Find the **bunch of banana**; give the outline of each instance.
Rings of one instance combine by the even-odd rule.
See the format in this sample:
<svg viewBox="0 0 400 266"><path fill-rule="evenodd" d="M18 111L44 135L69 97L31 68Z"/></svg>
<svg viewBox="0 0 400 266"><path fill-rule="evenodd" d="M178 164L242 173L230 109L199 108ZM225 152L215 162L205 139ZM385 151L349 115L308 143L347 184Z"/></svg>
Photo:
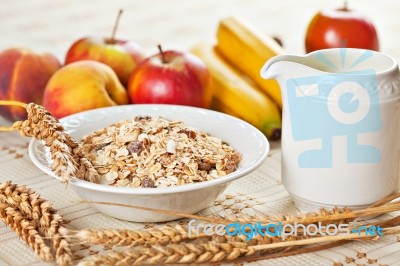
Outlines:
<svg viewBox="0 0 400 266"><path fill-rule="evenodd" d="M217 50L219 48L207 43L202 43L192 48L192 52L204 61L212 75L213 93L212 109L226 113L235 116L248 122L256 127L266 135L270 139L275 140L280 138L281 128L281 121L280 112L275 103L267 96L255 88L255 84L250 80L245 80L240 73L222 58Z"/></svg>
<svg viewBox="0 0 400 266"><path fill-rule="evenodd" d="M229 17L220 21L217 33L217 45L222 54L230 63L252 79L259 87L263 91L273 99L280 108L282 108L282 102L279 84L274 80L266 80L260 77L260 71L265 62L272 57L283 53L283 50L274 39L249 23L242 19L233 17Z"/></svg>
<svg viewBox="0 0 400 266"><path fill-rule="evenodd" d="M270 140L275 140L280 138L281 126L281 116L280 112L281 102L281 96L279 86L276 81L270 80L263 80L260 76L260 69L267 60L273 56L281 53L282 49L273 39L237 18L227 18L220 22L217 33L217 45L203 43L193 47L191 51L203 60L211 72L213 85L213 96L212 109L232 115L242 119L252 124L265 134Z"/></svg>

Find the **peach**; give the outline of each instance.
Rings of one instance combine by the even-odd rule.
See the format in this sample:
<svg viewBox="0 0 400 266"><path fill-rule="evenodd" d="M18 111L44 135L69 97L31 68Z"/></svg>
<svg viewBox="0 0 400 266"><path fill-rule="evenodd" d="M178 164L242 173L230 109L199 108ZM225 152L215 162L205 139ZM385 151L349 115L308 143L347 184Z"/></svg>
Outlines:
<svg viewBox="0 0 400 266"><path fill-rule="evenodd" d="M56 57L48 53L40 54L36 53L29 49L19 48L12 48L2 51L0 54L0 100L14 100L28 103L33 102L41 104L44 89L51 76L60 68L60 64ZM25 119L26 113L24 109L20 107L9 107L2 106L0 109L0 115L10 120L20 120Z"/></svg>
<svg viewBox="0 0 400 266"><path fill-rule="evenodd" d="M43 106L49 110L55 117L59 118L83 111L103 107L128 104L128 95L124 87L123 87L114 71L108 66L102 63L94 61L85 60L69 64L63 67L56 72L49 81L45 89L43 99Z"/></svg>

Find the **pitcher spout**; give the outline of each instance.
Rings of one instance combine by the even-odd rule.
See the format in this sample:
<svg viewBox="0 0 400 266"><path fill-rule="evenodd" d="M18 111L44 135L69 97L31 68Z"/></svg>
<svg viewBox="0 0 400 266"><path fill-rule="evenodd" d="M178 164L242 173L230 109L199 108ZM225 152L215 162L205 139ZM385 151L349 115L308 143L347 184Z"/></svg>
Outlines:
<svg viewBox="0 0 400 266"><path fill-rule="evenodd" d="M283 82L290 77L304 76L305 74L312 75L318 74L320 72L320 69L314 67L312 63L310 58L307 56L279 55L272 58L265 63L260 72L261 77L265 79L273 79L277 80L281 87L282 90L283 86Z"/></svg>
<svg viewBox="0 0 400 266"><path fill-rule="evenodd" d="M273 57L266 62L261 69L260 74L262 78L267 79L276 79L282 74L285 72L285 63L290 62L296 62L297 60L297 56L285 55L279 55Z"/></svg>
<svg viewBox="0 0 400 266"><path fill-rule="evenodd" d="M307 62L306 58L301 56L287 55L279 55L273 57L267 61L261 69L260 73L262 78L267 79L276 79L281 75L288 71L292 71L291 70L286 68L291 63L296 63L305 66Z"/></svg>

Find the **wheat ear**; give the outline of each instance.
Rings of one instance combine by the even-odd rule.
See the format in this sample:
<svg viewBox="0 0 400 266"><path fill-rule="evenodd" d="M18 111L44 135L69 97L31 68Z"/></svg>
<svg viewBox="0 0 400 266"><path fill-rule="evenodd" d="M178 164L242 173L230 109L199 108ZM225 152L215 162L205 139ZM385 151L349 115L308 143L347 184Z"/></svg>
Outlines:
<svg viewBox="0 0 400 266"><path fill-rule="evenodd" d="M46 146L50 148L51 156L53 162L51 167L53 172L60 177L63 182L68 183L71 178L75 177L93 182L97 182L99 178L99 175L89 160L86 159L78 147L78 143L66 132L60 122L55 118L43 107L34 103L26 104L26 108L28 115L28 119L24 121L18 121L14 123L12 128L19 131L21 135L32 137L43 140Z"/></svg>
<svg viewBox="0 0 400 266"><path fill-rule="evenodd" d="M274 218L267 218L268 223L261 222L265 225L269 223L277 224L280 218L282 218L281 223L286 224L301 223L305 225L308 224L321 222L323 224L335 221L339 221L344 222L353 220L359 217L365 217L373 215L378 215L392 212L400 210L400 203L393 203L385 205L358 210L352 210L348 208L336 208L332 210L321 209L319 212L284 216L277 216ZM207 217L198 215L166 210L151 208L150 207L136 206L128 204L94 201L86 201L82 200L81 202L105 205L118 206L135 209L145 210L159 213L172 215L183 218L188 218L206 221L213 223L229 224L235 222L235 220L211 217ZM258 223L258 220L254 221Z"/></svg>
<svg viewBox="0 0 400 266"><path fill-rule="evenodd" d="M249 245L247 242L231 242L221 243L214 241L195 243L190 243L170 244L166 246L138 247L131 249L127 249L119 251L110 252L104 255L98 255L92 256L81 262L77 265L95 266L93 265L126 265L177 264L200 263L215 263L223 261L231 261L244 256L251 256L260 251L266 251L279 250L283 248L298 246L304 246L345 240L366 239L378 239L378 237L372 237L364 233L359 234L340 235L319 237L266 244ZM385 235L400 234L400 228L397 227L393 228L386 228L382 231Z"/></svg>
<svg viewBox="0 0 400 266"><path fill-rule="evenodd" d="M56 260L59 265L72 265L72 253L70 249L68 241L65 239L63 231L63 222L62 218L52 206L50 202L42 198L35 192L25 186L12 184L10 180L1 184L0 185L0 201L8 206L17 210L26 217L37 222L38 230L47 237L52 239L53 246L56 254Z"/></svg>
<svg viewBox="0 0 400 266"><path fill-rule="evenodd" d="M191 263L209 263L218 262L224 260L232 260L242 256L248 256L253 255L255 251L247 249L247 245L243 242L227 243L206 242L204 243L191 243L169 244L168 246L138 247L131 249L111 252L105 255L100 255L92 256L81 262L77 265L85 266L104 265L141 265L152 264Z"/></svg>
<svg viewBox="0 0 400 266"><path fill-rule="evenodd" d="M174 228L170 226L166 226L159 228L148 230L138 230L116 229L87 229L76 231L68 231L68 236L71 240L80 244L87 244L102 245L107 247L126 246L153 245L165 245L169 243L178 243L184 240L198 238L198 236L193 238L189 237L188 231L187 227L178 225Z"/></svg>
<svg viewBox="0 0 400 266"><path fill-rule="evenodd" d="M1 220L17 234L20 238L24 240L27 245L32 248L32 249L39 258L46 261L54 260L50 247L47 246L44 240L41 236L38 231L36 222L30 219L25 218L19 210L15 208L9 207L9 205L5 203L0 203L0 216Z"/></svg>

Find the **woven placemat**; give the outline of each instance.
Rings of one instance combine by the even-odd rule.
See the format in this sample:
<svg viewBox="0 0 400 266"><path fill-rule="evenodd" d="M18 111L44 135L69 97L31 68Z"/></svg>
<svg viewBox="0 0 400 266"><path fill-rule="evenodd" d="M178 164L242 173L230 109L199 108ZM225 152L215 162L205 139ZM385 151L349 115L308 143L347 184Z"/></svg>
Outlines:
<svg viewBox="0 0 400 266"><path fill-rule="evenodd" d="M156 52L156 46L159 42L167 49L177 49L186 50L196 43L205 39L213 39L218 21L223 17L230 15L238 15L248 19L270 34L278 36L283 40L287 52L295 54L304 53L303 43L305 28L311 17L317 10L331 6L336 6L341 3L315 0L296 1L232 0L168 0L124 1L88 0L82 1L56 0L16 0L12 1L0 0L0 32L1 36L0 49L11 47L29 47L37 51L54 53L63 63L65 54L72 42L86 35L106 36L110 34L115 15L120 8L124 9L125 13L121 20L117 37L136 40L144 49L148 55ZM28 157L27 146L28 139L13 133L0 133L0 182L8 180L29 186L51 201L66 219L71 220L70 227L78 229L92 227L113 227L137 229L152 227L149 225L120 221L99 213L86 204L79 203L79 198L70 186L66 189L60 182L44 174L33 165ZM202 211L203 215L233 211L252 211L257 210L267 213L289 213L298 211L281 184L280 177L280 147L276 145L264 165L250 175L232 183L222 196L218 199L214 206ZM389 236L378 241L362 242L355 242L339 247L314 253L250 263L252 265L400 265L400 246L399 237ZM371 0L352 0L349 5L372 16L379 31L382 51L400 60L400 51L397 44L400 43L400 37L396 23L399 19L397 12L400 8L398 0L375 1ZM0 265L52 265L39 262L29 248L24 245L10 229L0 222ZM98 251L83 246L76 254L78 259Z"/></svg>
<svg viewBox="0 0 400 266"><path fill-rule="evenodd" d="M160 225L126 222L105 215L92 208L87 204L79 202L79 198L70 185L67 188L57 180L43 173L33 165L29 158L27 147L29 139L22 137L15 133L0 133L0 183L11 179L14 183L27 185L52 202L64 218L71 221L67 227L72 229L95 228L116 228L139 229L149 228ZM200 212L201 215L216 215L225 216L231 213L244 212L260 212L268 214L281 213L294 213L298 211L281 183L280 176L280 151L278 143L272 143L273 148L264 164L254 172L245 177L233 182L212 206ZM393 265L400 264L400 238L393 236L387 236L378 241L353 242L343 246L313 253L264 261L249 263L249 265L345 265ZM0 222L0 265L47 265L38 261L33 252L8 228ZM82 246L75 252L75 259L79 260L88 255L98 253L99 249ZM0 118L0 123L4 122Z"/></svg>

